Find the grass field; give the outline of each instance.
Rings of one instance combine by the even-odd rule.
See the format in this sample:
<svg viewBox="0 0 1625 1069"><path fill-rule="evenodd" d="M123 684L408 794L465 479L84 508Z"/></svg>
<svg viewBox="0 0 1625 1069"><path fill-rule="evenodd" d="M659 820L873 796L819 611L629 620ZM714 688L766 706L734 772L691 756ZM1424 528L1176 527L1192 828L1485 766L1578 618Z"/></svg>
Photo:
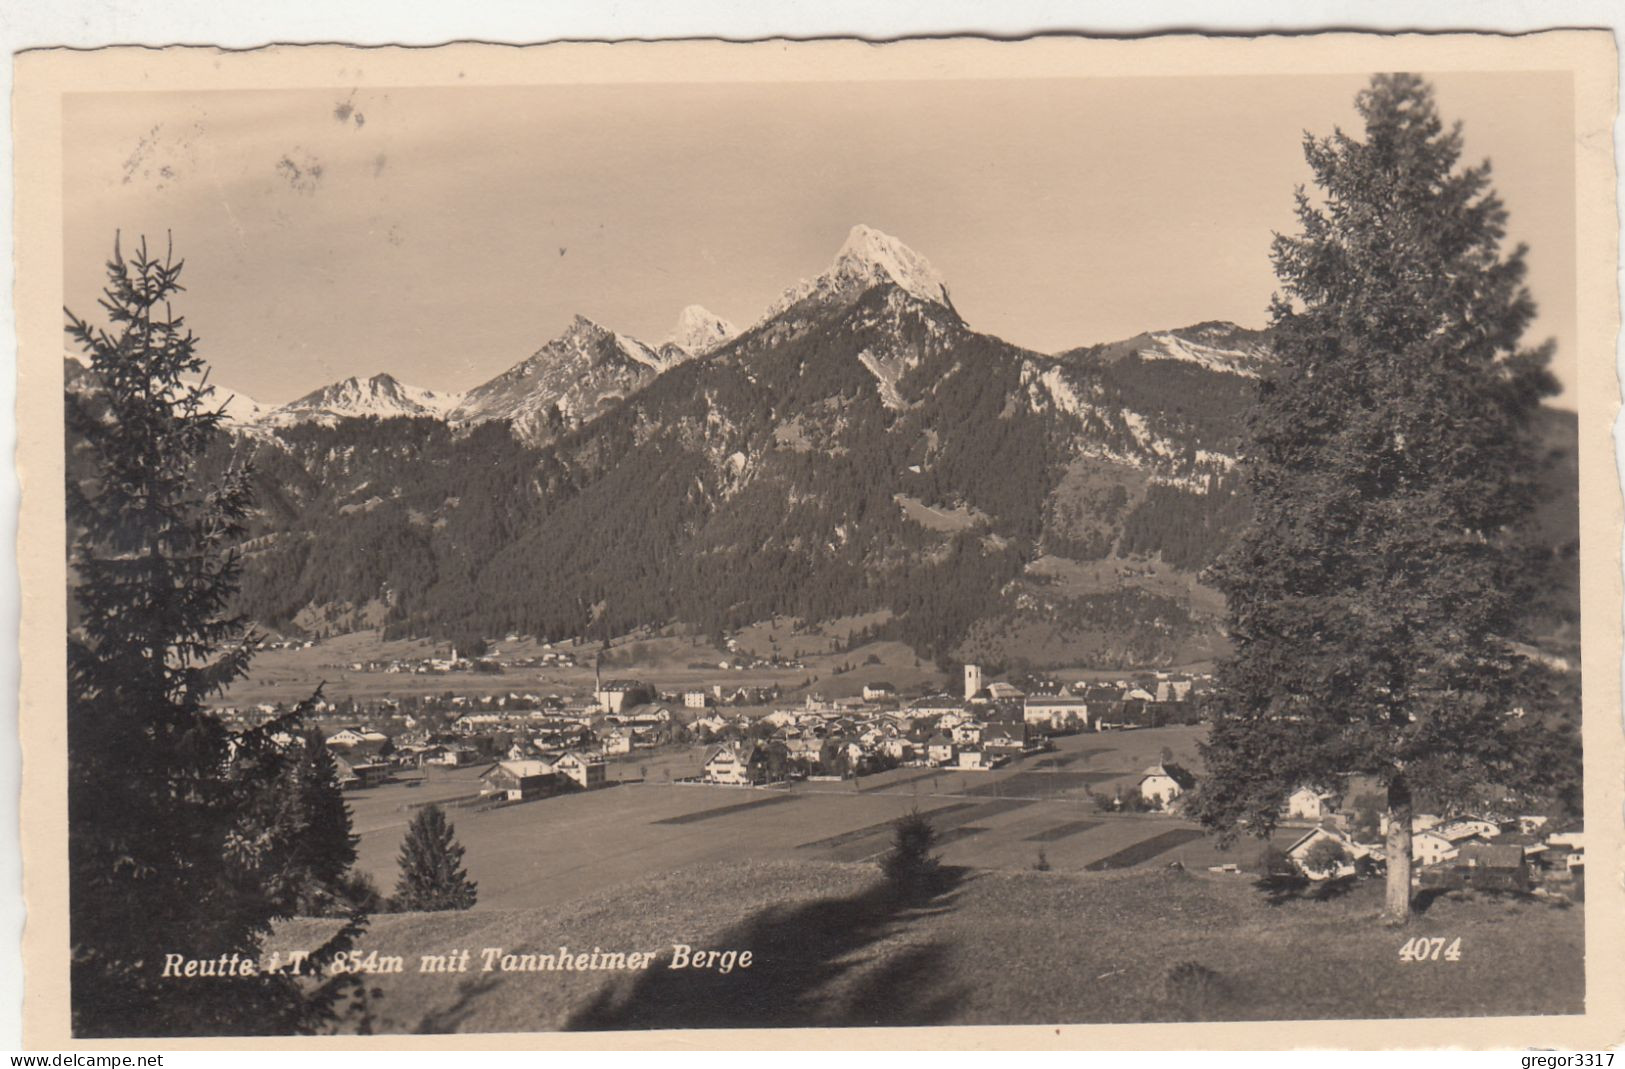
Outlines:
<svg viewBox="0 0 1625 1069"><path fill-rule="evenodd" d="M945 678L933 664L921 662L907 646L896 642L874 642L837 654L832 645L846 642L853 631L885 620L885 614L869 614L802 629L792 620L754 625L738 636L739 654L719 650L709 640L693 636L646 633L618 637L603 655L606 675L638 677L667 692L719 684L734 687L778 686L797 695L810 681L818 692L830 698L858 695L866 683L886 680L906 694L941 689ZM574 653L581 663L573 667L517 668L496 675L467 672L440 675L358 670L352 664L448 655L450 645L417 639L386 640L375 630L335 635L310 648L265 650L255 655L249 674L220 698L220 704L241 706L267 702L296 702L309 696L320 682L329 701L351 698L361 701L454 693L473 696L521 691L585 695L593 688L595 644L558 647ZM803 658L802 668L718 669L721 660L736 661L742 655L765 657ZM529 638L496 643L502 658L527 659L541 654L542 646Z"/></svg>
<svg viewBox="0 0 1625 1069"><path fill-rule="evenodd" d="M804 860L720 861L585 894L564 908L379 916L362 947L404 959L403 973L370 977L372 1027L387 1032L468 1032L699 1027L1121 1022L1206 1019L1297 1019L1579 1013L1583 997L1583 911L1526 900L1441 897L1401 933L1378 924L1381 886L1362 883L1341 899L1273 904L1247 880L1157 868L1108 873L959 870L951 887L928 903L905 908L883 894L875 865ZM557 949L662 952L645 972L480 972L482 948L550 953ZM668 968L674 942L700 949L753 951L752 966L726 973ZM1405 963L1397 957L1404 940L1419 935L1461 938L1461 961ZM309 920L284 925L271 945L283 952L315 946L333 922ZM418 973L420 954L471 950L470 972L453 975ZM1541 977L1541 983L1508 983L1510 977Z"/></svg>
<svg viewBox="0 0 1625 1069"><path fill-rule="evenodd" d="M741 859L863 861L884 851L894 819L915 808L932 815L940 833L955 833L943 848L947 862L979 868L1028 868L1043 848L1046 862L1056 870L1081 870L1150 840L1158 845L1140 848L1134 863L1204 865L1253 859L1256 845L1224 853L1186 822L1163 816L1098 813L1082 792L1133 788L1140 770L1169 748L1181 760L1194 765L1198 728L1172 728L1063 737L1056 752L986 773L903 768L853 781L802 784L772 791L672 783L698 771L704 750L693 748L610 763L610 780L633 780L595 791L482 810L458 803L479 791L481 769L433 770L400 783L347 794L360 844L358 863L386 892L396 883L399 843L416 808L429 801L445 801L472 877L480 883L480 909L546 908L657 872ZM1191 841L1158 838L1178 829Z"/></svg>

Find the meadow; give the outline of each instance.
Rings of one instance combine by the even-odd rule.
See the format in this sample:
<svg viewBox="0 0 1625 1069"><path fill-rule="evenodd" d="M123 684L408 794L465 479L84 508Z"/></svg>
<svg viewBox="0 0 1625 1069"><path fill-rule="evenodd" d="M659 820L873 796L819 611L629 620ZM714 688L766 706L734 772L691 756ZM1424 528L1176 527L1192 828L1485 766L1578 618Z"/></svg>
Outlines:
<svg viewBox="0 0 1625 1069"><path fill-rule="evenodd" d="M1244 879L1160 867L1108 873L956 869L940 894L923 903L902 904L886 894L876 866L858 862L721 860L592 892L558 908L387 915L375 918L361 947L403 959L402 973L368 976L368 1027L385 1032L506 1032L573 1030L1371 1018L1575 1013L1583 1008L1583 911L1532 900L1457 896L1435 899L1403 932L1380 925L1381 887L1370 881L1331 901L1273 900ZM655 953L652 966L637 972L485 972L479 964L482 950L552 953L560 949ZM752 965L726 973L670 968L674 946L752 952ZM1460 961L1405 962L1398 951L1414 935L1461 939ZM271 946L284 952L314 946L334 927L332 921L300 920L278 929ZM453 975L418 972L421 956L471 950L470 971ZM1513 976L1541 976L1540 984L1508 983Z"/></svg>
<svg viewBox="0 0 1625 1069"><path fill-rule="evenodd" d="M948 863L977 868L1028 868L1042 862L1059 871L1085 869L1148 840L1167 844L1136 859L1138 865L1250 863L1260 846L1249 839L1226 851L1188 822L1163 815L1100 812L1085 792L1132 791L1142 770L1166 751L1192 766L1201 728L1170 727L1062 737L1056 751L985 773L908 767L851 781L802 783L773 790L676 783L698 772L706 750L696 746L610 762L610 787L490 809L473 802L482 768L427 771L395 784L348 793L354 827L360 837L358 866L387 892L394 884L399 843L416 806L442 800L466 850L465 864L480 888L479 909L545 908L663 871L743 861L865 861L887 848L893 821L915 808L931 816L945 838L941 853ZM1173 830L1188 832L1183 841L1166 837ZM1283 831L1276 840L1290 840L1297 832Z"/></svg>

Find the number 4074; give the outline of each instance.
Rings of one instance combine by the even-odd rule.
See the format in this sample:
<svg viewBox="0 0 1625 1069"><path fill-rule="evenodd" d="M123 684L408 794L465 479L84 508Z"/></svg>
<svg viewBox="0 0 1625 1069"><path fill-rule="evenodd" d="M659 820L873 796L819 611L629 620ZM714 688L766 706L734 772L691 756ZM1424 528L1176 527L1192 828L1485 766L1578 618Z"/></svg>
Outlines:
<svg viewBox="0 0 1625 1069"><path fill-rule="evenodd" d="M1406 941L1399 951L1399 960L1403 962L1442 961L1456 962L1462 959L1461 939L1458 937L1447 942L1447 937L1417 937Z"/></svg>

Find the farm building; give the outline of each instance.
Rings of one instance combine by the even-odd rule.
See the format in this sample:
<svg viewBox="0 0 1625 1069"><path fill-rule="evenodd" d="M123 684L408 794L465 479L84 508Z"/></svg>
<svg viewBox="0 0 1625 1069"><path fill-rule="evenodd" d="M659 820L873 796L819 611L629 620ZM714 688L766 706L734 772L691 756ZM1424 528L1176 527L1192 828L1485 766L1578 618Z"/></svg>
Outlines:
<svg viewBox="0 0 1625 1069"><path fill-rule="evenodd" d="M1309 879L1319 880L1352 876L1356 871L1356 863L1372 856L1370 849L1355 842L1340 832L1323 827L1317 827L1286 848L1286 854ZM1307 863L1311 852L1320 842L1330 842L1341 848L1346 858L1332 871L1311 868Z"/></svg>
<svg viewBox="0 0 1625 1069"><path fill-rule="evenodd" d="M1287 817L1294 819L1319 821L1327 818L1336 810L1335 795L1331 792L1307 785L1302 785L1292 792L1287 798Z"/></svg>
<svg viewBox="0 0 1625 1069"><path fill-rule="evenodd" d="M352 725L341 728L324 740L331 747L335 746L350 747L363 744L380 744L389 742L389 735L367 728Z"/></svg>
<svg viewBox="0 0 1625 1069"><path fill-rule="evenodd" d="M557 790L558 778L551 763L540 760L512 760L500 762L482 775L482 794L502 795L513 802L542 796Z"/></svg>
<svg viewBox="0 0 1625 1069"><path fill-rule="evenodd" d="M351 789L369 787L382 782L388 777L391 767L388 762L364 758L334 750L333 755L338 781L341 789Z"/></svg>
<svg viewBox="0 0 1625 1069"><path fill-rule="evenodd" d="M1155 805L1166 807L1187 790L1195 786L1195 776L1179 765L1166 762L1148 767L1142 774L1139 784L1139 791L1143 799Z"/></svg>

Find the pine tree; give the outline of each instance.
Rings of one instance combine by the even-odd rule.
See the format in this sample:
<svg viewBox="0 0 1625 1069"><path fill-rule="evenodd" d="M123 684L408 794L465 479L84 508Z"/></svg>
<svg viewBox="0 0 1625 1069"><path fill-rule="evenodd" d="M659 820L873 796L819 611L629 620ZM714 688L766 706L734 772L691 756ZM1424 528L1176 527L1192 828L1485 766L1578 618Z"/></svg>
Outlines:
<svg viewBox="0 0 1625 1069"><path fill-rule="evenodd" d="M436 911L469 909L476 903L477 884L469 879L461 864L465 849L455 840L454 829L439 806L431 804L420 810L408 827L399 856L400 874L393 900L395 908L402 911Z"/></svg>
<svg viewBox="0 0 1625 1069"><path fill-rule="evenodd" d="M235 546L249 505L249 472L233 466L217 481L203 480L197 467L220 425L193 336L170 307L183 265L171 256L155 260L144 243L128 261L115 246L101 303L111 328L99 328L67 312L67 331L86 356L91 388L69 393L67 502L71 576L67 719L72 1012L75 1034L86 1036L310 1032L329 1019L339 990L329 984L310 994L288 976L163 978L165 959L258 958L261 939L288 910L282 874L291 846L278 792L290 761L277 735L295 725L309 704L256 729L231 736L204 703L245 673L254 643L243 620L226 611L239 575ZM361 924L357 918L316 959L348 946Z"/></svg>
<svg viewBox="0 0 1625 1069"><path fill-rule="evenodd" d="M927 898L935 891L941 877L940 858L933 852L939 840L938 833L928 818L916 809L895 821L892 847L881 859L882 871L893 894L903 901L915 901Z"/></svg>
<svg viewBox="0 0 1625 1069"><path fill-rule="evenodd" d="M337 764L319 731L312 731L304 737L297 764L293 764L288 793L297 801L297 830L294 853L289 866L293 884L298 888L297 910L303 914L318 914L345 907L343 888L346 875L356 858L357 835L352 834L350 813L339 786Z"/></svg>
<svg viewBox="0 0 1625 1069"><path fill-rule="evenodd" d="M1533 418L1555 385L1546 367L1551 349L1520 347L1535 307L1524 285L1525 249L1501 253L1507 213L1489 186L1489 164L1459 169L1461 128L1444 129L1429 85L1413 75L1377 75L1357 99L1366 137L1305 138L1305 152L1320 196L1297 191L1298 235L1276 237L1272 256L1282 290L1271 307L1277 365L1263 381L1242 457L1255 507L1250 523L1214 572L1227 598L1234 654L1219 668L1215 723L1204 751L1208 773L1196 809L1213 828L1268 834L1287 792L1301 783L1331 783L1346 772L1372 774L1386 787L1388 916L1397 923L1409 918L1412 803L1418 793L1447 808L1465 809L1562 789L1578 777L1577 750L1544 668L1518 653L1529 590L1542 573L1523 536L1537 492ZM1518 705L1539 716L1508 718Z"/></svg>

